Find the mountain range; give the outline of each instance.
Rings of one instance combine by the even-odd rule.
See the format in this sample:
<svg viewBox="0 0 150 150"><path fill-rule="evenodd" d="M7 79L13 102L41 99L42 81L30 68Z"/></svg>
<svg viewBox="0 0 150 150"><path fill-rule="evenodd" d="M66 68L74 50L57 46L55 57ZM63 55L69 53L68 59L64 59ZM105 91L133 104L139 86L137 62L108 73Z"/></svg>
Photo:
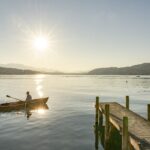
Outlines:
<svg viewBox="0 0 150 150"><path fill-rule="evenodd" d="M92 70L88 72L82 73L68 73L51 70L41 69L28 66L17 64L9 64L3 65L5 64L0 65L0 74L3 75L16 75L39 74L56 74L60 75L64 74L69 75L69 74L82 75L150 75L150 63L142 63L144 64L133 65L135 66L123 67L115 67L101 68L97 68Z"/></svg>
<svg viewBox="0 0 150 150"><path fill-rule="evenodd" d="M12 68L26 70L34 70L42 72L56 72L58 71L46 68L35 67L27 65L14 63L9 63L7 64L0 64L0 67L8 68Z"/></svg>
<svg viewBox="0 0 150 150"><path fill-rule="evenodd" d="M102 68L100 68L94 69L88 72L89 75L150 75L150 63L142 63L144 64L133 65L135 66L123 67L119 67L121 68L116 67Z"/></svg>
<svg viewBox="0 0 150 150"><path fill-rule="evenodd" d="M30 70L25 70L21 69L11 68L0 67L0 74L3 75L27 75L34 74L38 74L42 73L42 72Z"/></svg>

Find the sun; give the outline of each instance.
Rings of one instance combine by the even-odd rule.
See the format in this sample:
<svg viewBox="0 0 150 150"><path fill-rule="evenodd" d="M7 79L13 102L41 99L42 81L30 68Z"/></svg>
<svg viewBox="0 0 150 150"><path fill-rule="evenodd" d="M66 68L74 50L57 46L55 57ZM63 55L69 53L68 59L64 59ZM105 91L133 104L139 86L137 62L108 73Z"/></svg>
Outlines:
<svg viewBox="0 0 150 150"><path fill-rule="evenodd" d="M43 36L36 36L33 40L33 47L36 49L41 51L47 49L49 44L48 38Z"/></svg>

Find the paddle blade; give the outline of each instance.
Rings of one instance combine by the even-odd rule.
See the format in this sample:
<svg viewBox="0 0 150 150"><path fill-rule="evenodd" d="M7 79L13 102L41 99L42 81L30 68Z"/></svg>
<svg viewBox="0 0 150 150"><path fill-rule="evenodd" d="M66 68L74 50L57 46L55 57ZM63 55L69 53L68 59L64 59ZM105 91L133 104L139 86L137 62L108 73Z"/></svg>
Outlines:
<svg viewBox="0 0 150 150"><path fill-rule="evenodd" d="M9 94L8 96L7 94L6 97L10 98Z"/></svg>

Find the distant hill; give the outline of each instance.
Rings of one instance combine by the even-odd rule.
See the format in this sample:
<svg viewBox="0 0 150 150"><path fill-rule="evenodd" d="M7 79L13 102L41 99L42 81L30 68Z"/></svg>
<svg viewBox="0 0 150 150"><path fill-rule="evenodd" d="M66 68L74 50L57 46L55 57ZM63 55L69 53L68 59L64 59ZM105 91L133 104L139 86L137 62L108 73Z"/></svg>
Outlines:
<svg viewBox="0 0 150 150"><path fill-rule="evenodd" d="M26 65L22 64L13 63L10 63L6 64L0 64L0 67L7 68L12 68L24 70L38 70L38 69L31 66Z"/></svg>
<svg viewBox="0 0 150 150"><path fill-rule="evenodd" d="M21 69L10 67L11 68L5 67L0 67L0 75L26 75L39 74L43 74L60 75L150 75L150 63L144 63L142 64L136 65L128 67L119 67L121 68L116 67L100 68L94 69L86 73L87 72L81 73L67 73L55 71L40 71L29 69Z"/></svg>
<svg viewBox="0 0 150 150"><path fill-rule="evenodd" d="M22 64L13 63L9 63L7 64L0 64L0 74L40 74L38 73L49 74L56 75L65 74L62 72L51 69L43 68L34 67Z"/></svg>
<svg viewBox="0 0 150 150"><path fill-rule="evenodd" d="M150 63L142 63L144 64L140 64L128 67L119 67L121 68L115 67L103 68L99 68L92 70L87 73L90 75L150 75Z"/></svg>
<svg viewBox="0 0 150 150"><path fill-rule="evenodd" d="M0 74L3 75L24 75L28 74L26 75L34 74L38 74L42 73L38 71L26 70L20 69L10 68L0 67Z"/></svg>
<svg viewBox="0 0 150 150"><path fill-rule="evenodd" d="M42 72L57 72L57 70L47 69L49 68L43 68L35 67L27 65L14 63L10 63L6 64L0 64L0 67L8 68L12 68L24 70L34 70Z"/></svg>

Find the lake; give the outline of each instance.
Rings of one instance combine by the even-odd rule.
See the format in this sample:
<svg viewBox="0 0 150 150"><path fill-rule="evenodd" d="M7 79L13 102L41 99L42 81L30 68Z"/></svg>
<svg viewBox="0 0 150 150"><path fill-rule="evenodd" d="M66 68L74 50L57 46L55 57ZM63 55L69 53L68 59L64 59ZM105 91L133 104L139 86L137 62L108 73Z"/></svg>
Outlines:
<svg viewBox="0 0 150 150"><path fill-rule="evenodd" d="M45 97L49 96L48 106L49 110L40 110L34 111L28 120L24 111L0 113L0 149L5 150L14 150L18 149L23 150L78 150L95 150L94 132L93 128L95 116L95 110L94 105L96 96L100 96L100 101L115 101L124 104L126 95L129 95L131 100L131 109L143 116L146 117L146 112L147 104L150 103L150 76L105 76L67 75L10 75L0 75L0 103L14 101L14 100L6 97L7 94L23 100L26 98L26 91L30 91L33 98ZM99 149L103 149L100 145Z"/></svg>

